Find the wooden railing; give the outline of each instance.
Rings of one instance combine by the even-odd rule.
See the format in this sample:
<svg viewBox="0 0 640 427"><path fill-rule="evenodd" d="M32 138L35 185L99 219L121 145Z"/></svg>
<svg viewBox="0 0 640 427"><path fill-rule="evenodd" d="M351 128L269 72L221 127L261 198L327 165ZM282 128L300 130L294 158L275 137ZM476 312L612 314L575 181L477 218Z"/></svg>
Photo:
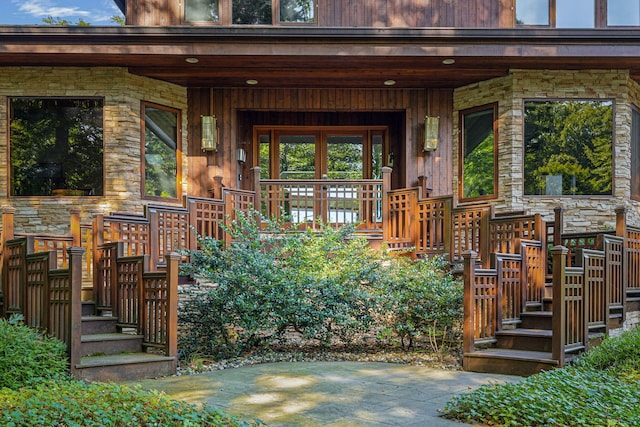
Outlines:
<svg viewBox="0 0 640 427"><path fill-rule="evenodd" d="M383 180L331 180L327 179L305 180L270 180L259 180L257 195L261 214L268 218L280 218L293 223L315 228L320 224L325 224L337 227L346 224L356 224L359 230L378 231L382 229ZM253 172L259 174L259 168L255 168Z"/></svg>

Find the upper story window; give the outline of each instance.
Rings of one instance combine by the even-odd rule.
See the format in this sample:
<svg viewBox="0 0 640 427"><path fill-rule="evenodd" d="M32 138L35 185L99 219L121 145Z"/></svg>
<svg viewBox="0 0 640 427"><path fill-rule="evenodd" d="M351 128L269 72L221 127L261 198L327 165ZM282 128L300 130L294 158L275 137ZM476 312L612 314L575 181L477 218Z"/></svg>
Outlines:
<svg viewBox="0 0 640 427"><path fill-rule="evenodd" d="M316 0L185 0L184 7L184 21L191 23L205 23L227 25L266 25L289 24L309 24L315 22L315 16Z"/></svg>
<svg viewBox="0 0 640 427"><path fill-rule="evenodd" d="M613 101L589 100L556 100L524 102L524 182L526 195L566 196L571 195L612 195L613 145Z"/></svg>
<svg viewBox="0 0 640 427"><path fill-rule="evenodd" d="M541 26L553 28L603 28L609 26L640 26L640 1L636 0L516 0L515 20L516 26Z"/></svg>
<svg viewBox="0 0 640 427"><path fill-rule="evenodd" d="M595 0L516 0L516 25L523 26L546 26L558 28L592 28L596 27L596 13Z"/></svg>
<svg viewBox="0 0 640 427"><path fill-rule="evenodd" d="M10 170L11 192L12 196L68 196L103 195L103 100L94 98L11 98L10 103L11 118L10 127Z"/></svg>
<svg viewBox="0 0 640 427"><path fill-rule="evenodd" d="M180 111L175 109L144 102L142 108L143 115L142 146L143 194L148 197L170 198L175 199L180 197L180 191L179 184L181 180L180 155L181 151L179 147L180 139Z"/></svg>
<svg viewBox="0 0 640 427"><path fill-rule="evenodd" d="M636 0L608 0L607 5L607 26L640 26L640 1Z"/></svg>
<svg viewBox="0 0 640 427"><path fill-rule="evenodd" d="M496 158L497 152L497 103L467 110L460 112L460 147L461 159L459 173L459 193L461 199L482 199L495 197L497 186L497 162Z"/></svg>

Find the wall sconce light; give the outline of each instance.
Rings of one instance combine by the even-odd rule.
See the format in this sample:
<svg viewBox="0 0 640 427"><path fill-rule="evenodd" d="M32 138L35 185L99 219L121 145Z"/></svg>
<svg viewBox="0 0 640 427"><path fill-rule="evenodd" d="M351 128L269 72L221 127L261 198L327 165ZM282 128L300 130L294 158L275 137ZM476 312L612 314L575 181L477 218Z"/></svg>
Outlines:
<svg viewBox="0 0 640 427"><path fill-rule="evenodd" d="M201 142L201 147L203 151L216 151L217 149L218 137L217 120L215 115L211 116L201 116L202 137Z"/></svg>
<svg viewBox="0 0 640 427"><path fill-rule="evenodd" d="M424 132L423 151L435 151L438 147L439 123L439 116L432 117L428 116L425 116L424 127Z"/></svg>
<svg viewBox="0 0 640 427"><path fill-rule="evenodd" d="M244 164L246 161L247 156L246 151L242 148L238 148L237 151L237 161L240 163Z"/></svg>

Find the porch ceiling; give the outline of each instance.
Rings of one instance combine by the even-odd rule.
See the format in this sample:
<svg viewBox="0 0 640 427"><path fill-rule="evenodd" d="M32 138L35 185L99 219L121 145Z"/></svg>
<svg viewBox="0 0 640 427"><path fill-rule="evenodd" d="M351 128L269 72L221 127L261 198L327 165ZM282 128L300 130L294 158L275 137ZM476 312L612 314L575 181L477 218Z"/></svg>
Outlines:
<svg viewBox="0 0 640 427"><path fill-rule="evenodd" d="M248 79L257 80L260 87L382 87L385 80L396 80L395 88L456 87L504 75L512 68L555 69L630 69L634 79L640 79L640 32L629 30L543 30L521 29L485 30L471 29L425 29L252 27L49 27L0 26L0 66L109 66L128 67L132 73L188 86L243 87ZM454 64L446 65L441 62L449 58L456 59ZM197 64L187 63L186 58L198 58Z"/></svg>

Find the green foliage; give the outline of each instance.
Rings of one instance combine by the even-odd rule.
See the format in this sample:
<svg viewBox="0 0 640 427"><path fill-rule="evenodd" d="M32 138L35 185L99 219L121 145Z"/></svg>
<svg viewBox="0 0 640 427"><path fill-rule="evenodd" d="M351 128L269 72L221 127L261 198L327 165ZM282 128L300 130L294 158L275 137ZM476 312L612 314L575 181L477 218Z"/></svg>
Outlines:
<svg viewBox="0 0 640 427"><path fill-rule="evenodd" d="M182 268L185 273L192 274L207 286L188 287L179 315L181 328L180 345L186 355L196 354L218 357L236 356L255 347L276 341L283 342L295 331L304 340L327 345L332 342L351 343L364 333L383 331L386 338L396 337L410 345L418 339L427 338L434 349L455 338L461 316L462 289L445 271L440 260L414 261L407 258L392 258L370 248L364 238L354 237L353 227L335 228L327 227L312 231L286 231L281 223L271 222L267 233L251 218L240 213L228 231L235 239L227 249L221 242L208 238L200 238L200 250L189 253L191 263Z"/></svg>
<svg viewBox="0 0 640 427"><path fill-rule="evenodd" d="M72 381L51 381L39 385L35 388L18 390L0 389L0 425L10 427L53 426L113 427L154 426L212 427L225 426L252 426L263 425L258 421L244 421L209 407L198 408L189 404L171 399L163 394L115 384L87 383Z"/></svg>
<svg viewBox="0 0 640 427"><path fill-rule="evenodd" d="M437 351L445 344L456 345L460 338L460 323L463 313L462 309L463 291L462 284L454 279L447 269L446 262L440 258L435 258L415 261L408 258L392 258L387 269L387 282L382 292L384 296L384 309L387 324L401 340L403 344L412 345L416 339L427 337L432 350Z"/></svg>
<svg viewBox="0 0 640 427"><path fill-rule="evenodd" d="M42 22L49 25L60 26L90 26L91 24L79 17L78 20L74 25L70 20L63 19L49 15L47 18L42 18Z"/></svg>
<svg viewBox="0 0 640 427"><path fill-rule="evenodd" d="M640 329L636 329L638 328L624 332L620 337L612 338L608 337L603 341L601 345L593 348L576 362L576 365L582 368L600 371L605 370L611 374L621 379L631 381L640 381Z"/></svg>
<svg viewBox="0 0 640 427"><path fill-rule="evenodd" d="M48 379L66 377L68 370L65 346L58 340L40 335L36 330L25 326L16 320L10 320L0 319L0 388L18 389L26 386L30 386Z"/></svg>
<svg viewBox="0 0 640 427"><path fill-rule="evenodd" d="M484 386L470 393L458 396L448 403L444 410L445 416L468 422L474 421L493 425L516 426L526 425L541 426L640 426L640 390L638 386L640 359L640 333L637 329L625 333L619 338L608 338L599 346L592 349L580 358L575 364L563 369L557 369L540 373L516 383Z"/></svg>

